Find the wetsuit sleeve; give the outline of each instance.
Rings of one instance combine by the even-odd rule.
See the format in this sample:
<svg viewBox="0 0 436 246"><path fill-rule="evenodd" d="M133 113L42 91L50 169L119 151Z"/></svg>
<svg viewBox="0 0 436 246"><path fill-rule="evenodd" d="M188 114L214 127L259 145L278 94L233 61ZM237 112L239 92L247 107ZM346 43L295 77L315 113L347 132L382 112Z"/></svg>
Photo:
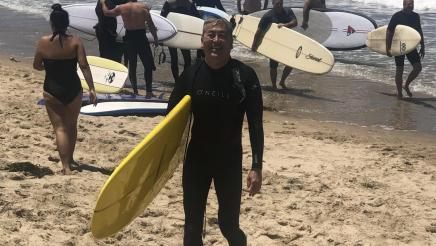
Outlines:
<svg viewBox="0 0 436 246"><path fill-rule="evenodd" d="M267 30L271 24L272 22L272 17L269 11L268 13L267 13L263 16L259 22L258 27L260 29L263 31Z"/></svg>
<svg viewBox="0 0 436 246"><path fill-rule="evenodd" d="M420 17L421 16L417 15L417 25L416 23L417 27L417 30L421 36L421 44L423 44L424 37L421 25Z"/></svg>
<svg viewBox="0 0 436 246"><path fill-rule="evenodd" d="M248 120L249 132L251 146L252 152L252 168L262 169L263 154L264 146L263 116L263 105L262 94L260 84L257 76L253 69L248 68L246 82L247 80L246 91L247 95L245 100L247 120Z"/></svg>
<svg viewBox="0 0 436 246"><path fill-rule="evenodd" d="M169 7L169 3L166 1L163 6L161 11L160 15L164 17L168 17L166 16L168 15L170 11Z"/></svg>
<svg viewBox="0 0 436 246"><path fill-rule="evenodd" d="M394 32L396 27L398 24L398 15L396 14L394 14L391 19L388 25L387 29L392 32Z"/></svg>
<svg viewBox="0 0 436 246"><path fill-rule="evenodd" d="M174 89L173 90L171 94L168 102L167 111L166 113L168 114L180 101L187 93L186 88L187 81L187 77L185 72L183 72L180 77L176 80Z"/></svg>

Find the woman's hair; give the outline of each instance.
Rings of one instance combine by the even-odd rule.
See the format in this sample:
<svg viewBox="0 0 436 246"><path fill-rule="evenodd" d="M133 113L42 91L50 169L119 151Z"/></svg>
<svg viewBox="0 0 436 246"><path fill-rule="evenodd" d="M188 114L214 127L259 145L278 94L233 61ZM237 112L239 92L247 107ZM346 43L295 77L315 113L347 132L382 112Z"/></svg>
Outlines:
<svg viewBox="0 0 436 246"><path fill-rule="evenodd" d="M67 28L69 25L69 17L68 12L63 9L61 5L57 3L58 4L53 4L51 7L53 10L50 15L50 21L53 28L53 34L50 40L52 41L55 37L56 35L63 36L68 36L66 33ZM61 45L62 47L62 42L60 39Z"/></svg>

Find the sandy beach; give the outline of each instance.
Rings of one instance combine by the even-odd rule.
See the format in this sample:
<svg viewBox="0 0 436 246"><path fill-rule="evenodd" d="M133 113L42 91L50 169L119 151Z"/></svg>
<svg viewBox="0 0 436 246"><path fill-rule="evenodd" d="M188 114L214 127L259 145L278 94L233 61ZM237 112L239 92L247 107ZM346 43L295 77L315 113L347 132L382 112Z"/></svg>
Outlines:
<svg viewBox="0 0 436 246"><path fill-rule="evenodd" d="M241 211L241 226L247 235L250 245L436 245L436 139L434 135L413 131L384 130L377 127L366 127L324 122L292 116L292 112L277 110L271 100L277 95L266 88L264 92L265 108L264 124L265 134L264 181L261 194L251 198L244 190ZM0 178L0 245L182 245L183 212L180 168L149 207L127 227L113 237L102 240L94 239L90 231L90 221L100 188L111 172L129 152L163 117L141 117L137 116L115 117L94 117L81 115L79 119L79 131L75 158L80 164L72 176L64 176L56 173L61 167L54 141L54 135L44 107L35 104L41 98L44 73L33 70L28 59L18 62L11 61L5 53L0 59ZM205 245L227 245L218 228L216 197L212 188L208 202ZM251 153L247 129L244 125L244 179L251 162ZM165 80L165 73L159 73L158 79ZM170 91L169 85L161 90Z"/></svg>

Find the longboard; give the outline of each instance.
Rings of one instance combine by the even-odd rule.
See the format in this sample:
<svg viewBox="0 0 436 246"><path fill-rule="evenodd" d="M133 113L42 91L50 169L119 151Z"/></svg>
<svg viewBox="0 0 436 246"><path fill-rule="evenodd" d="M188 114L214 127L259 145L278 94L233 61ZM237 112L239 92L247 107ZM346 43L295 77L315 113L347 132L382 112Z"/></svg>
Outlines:
<svg viewBox="0 0 436 246"><path fill-rule="evenodd" d="M198 6L197 9L199 11L200 15L203 20L207 20L209 18L223 18L227 20L230 20L231 16L225 12L219 9L215 8L208 7L204 6Z"/></svg>
<svg viewBox="0 0 436 246"><path fill-rule="evenodd" d="M273 23L264 35L261 43L257 50L257 52L267 57L291 67L304 71L316 74L324 74L329 72L334 66L334 58L332 53L322 45L310 38L288 28L278 28L277 24ZM236 39L247 47L251 48L255 34L257 30L260 19L256 17L247 15L235 15L236 26L233 31L233 34Z"/></svg>
<svg viewBox="0 0 436 246"><path fill-rule="evenodd" d="M87 58L90 68L94 83L94 86L97 93L118 93L123 87L128 76L128 70L123 64L107 59L99 57L93 56L87 56ZM77 72L81 81L82 86L85 90L89 90L88 85L78 65Z"/></svg>
<svg viewBox="0 0 436 246"><path fill-rule="evenodd" d="M103 186L98 197L92 218L91 225L92 234L97 238L103 238L114 234L126 226L148 206L171 177L177 167L182 160L184 152L185 141L182 142L184 134L189 128L187 123L191 113L191 100L189 96L185 96L176 106L128 155L113 172Z"/></svg>
<svg viewBox="0 0 436 246"><path fill-rule="evenodd" d="M95 31L94 26L98 23L98 19L95 11L96 3L85 3L83 4L75 4L63 6L64 9L69 13L70 23L70 27L86 34L95 36ZM171 38L176 34L177 30L173 23L167 19L163 17L158 14L151 13L152 20L155 25L157 29L157 36L160 42ZM122 42L122 39L125 34L124 24L121 16L117 16L117 41ZM152 42L154 38L148 30L146 34L149 41Z"/></svg>
<svg viewBox="0 0 436 246"><path fill-rule="evenodd" d="M377 28L376 22L368 16L358 13L348 11L333 9L312 9L309 13L309 26L305 31L301 26L303 19L303 9L298 7L292 7L292 9L297 18L298 24L293 30L311 38L320 43L330 50L353 50L362 48L366 46L365 43L367 34ZM250 14L253 16L261 18L268 10L264 10Z"/></svg>
<svg viewBox="0 0 436 246"><path fill-rule="evenodd" d="M392 56L398 56L407 54L414 50L421 41L421 37L419 33L414 29L410 27L402 25L396 25L395 31L392 42L391 51ZM386 55L387 54L386 47L386 38L387 26L383 26L369 33L367 39L366 43L369 48L374 51L378 53Z"/></svg>

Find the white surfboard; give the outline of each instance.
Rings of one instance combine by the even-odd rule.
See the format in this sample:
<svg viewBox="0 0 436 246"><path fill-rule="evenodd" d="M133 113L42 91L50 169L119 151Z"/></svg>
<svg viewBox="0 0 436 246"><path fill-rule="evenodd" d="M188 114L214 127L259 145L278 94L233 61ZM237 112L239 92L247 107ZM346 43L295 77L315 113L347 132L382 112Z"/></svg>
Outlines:
<svg viewBox="0 0 436 246"><path fill-rule="evenodd" d="M177 31L176 35L170 39L163 42L163 45L174 48L187 49L201 49L201 37L203 28L204 20L199 18L187 15L171 12L170 12L166 18L176 25ZM156 14L160 14L160 11L155 10L151 10L151 13Z"/></svg>
<svg viewBox="0 0 436 246"><path fill-rule="evenodd" d="M87 34L95 36L95 30L93 27L97 24L98 20L95 10L96 4L94 3L87 3L85 4L79 4L67 5L63 7L69 14L70 22L70 27L77 30ZM163 41L171 38L176 34L177 30L173 23L167 19L157 14L152 13L151 16L154 23L157 29L157 34L159 41ZM118 34L117 41L122 42L122 38L125 34L124 24L121 16L117 16L117 28L116 30ZM149 41L152 42L154 38L148 30L146 34Z"/></svg>
<svg viewBox="0 0 436 246"><path fill-rule="evenodd" d="M269 29L267 30L257 51L258 53L291 67L304 71L316 74L323 74L327 73L333 68L334 62L333 54L323 46L317 42L297 32L287 28L278 28L276 24L273 23ZM255 34L257 30L260 19L256 17L247 15L235 15L236 26L233 32L233 34L237 40L246 46L251 48Z"/></svg>
<svg viewBox="0 0 436 246"><path fill-rule="evenodd" d="M367 34L377 28L375 21L364 15L357 13L333 9L312 9L309 13L309 27L305 30L301 28L301 26L303 19L303 8L293 8L292 9L297 18L298 26L292 29L311 38L320 43L330 50L353 50L365 47L365 43ZM257 17L262 17L269 9L257 12L250 14Z"/></svg>
<svg viewBox="0 0 436 246"><path fill-rule="evenodd" d="M398 56L407 54L414 50L421 41L421 37L419 33L414 29L410 27L402 25L397 25L395 31L392 42L391 51L392 56ZM378 53L386 55L386 38L387 26L383 26L369 33L366 44L370 49Z"/></svg>
<svg viewBox="0 0 436 246"><path fill-rule="evenodd" d="M167 103L161 102L142 102L120 101L114 102L104 102L98 103L96 106L92 105L87 105L82 107L80 111L81 114L97 116L114 116L125 115L148 114L165 114L167 107Z"/></svg>
<svg viewBox="0 0 436 246"><path fill-rule="evenodd" d="M208 7L202 6L198 6L197 9L199 12L203 20L207 20L209 18L223 18L227 20L230 20L231 16L225 12L219 9L215 8Z"/></svg>
<svg viewBox="0 0 436 246"><path fill-rule="evenodd" d="M93 56L87 56L87 59L90 66L91 73L93 78L95 89L97 93L118 93L123 87L128 76L128 69L124 65L114 61L107 59L99 57ZM90 90L83 75L78 65L77 72L81 81L82 87L86 90Z"/></svg>

